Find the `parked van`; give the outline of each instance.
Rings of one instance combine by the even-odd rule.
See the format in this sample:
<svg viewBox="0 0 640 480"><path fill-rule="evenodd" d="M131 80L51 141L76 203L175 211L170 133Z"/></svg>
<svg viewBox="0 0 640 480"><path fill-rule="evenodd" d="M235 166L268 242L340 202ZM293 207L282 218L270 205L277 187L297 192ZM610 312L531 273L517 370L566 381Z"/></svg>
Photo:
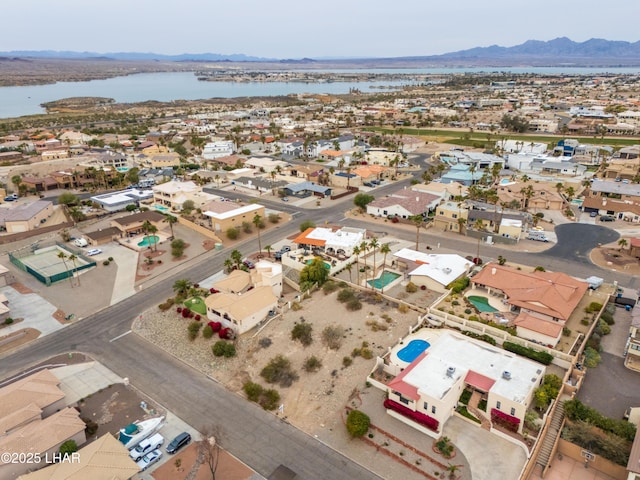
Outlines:
<svg viewBox="0 0 640 480"><path fill-rule="evenodd" d="M81 237L82 238L79 238L75 239L74 244L75 246L80 247L84 247L88 246L88 244L87 240Z"/></svg>
<svg viewBox="0 0 640 480"><path fill-rule="evenodd" d="M161 434L157 433L146 439L141 441L138 445L129 452L130 456L134 461L138 461L148 453L158 448L164 444L164 438Z"/></svg>
<svg viewBox="0 0 640 480"><path fill-rule="evenodd" d="M528 232L528 234L527 239L532 240L546 242L548 242L548 238L546 237L546 233L543 231L535 231L533 230Z"/></svg>

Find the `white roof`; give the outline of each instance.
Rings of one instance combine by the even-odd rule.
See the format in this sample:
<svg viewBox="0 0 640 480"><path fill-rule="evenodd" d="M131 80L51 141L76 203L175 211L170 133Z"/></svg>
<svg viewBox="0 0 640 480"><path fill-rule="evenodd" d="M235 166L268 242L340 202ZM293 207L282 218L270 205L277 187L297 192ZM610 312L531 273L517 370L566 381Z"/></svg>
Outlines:
<svg viewBox="0 0 640 480"><path fill-rule="evenodd" d="M432 254L426 255L419 252L414 252L421 258L414 260L423 263L408 274L412 276L425 276L430 278L445 286L452 282L468 271L472 264L470 261L456 254Z"/></svg>
<svg viewBox="0 0 640 480"><path fill-rule="evenodd" d="M503 218L501 221L501 226L510 227L516 227L521 228L522 226L522 220L518 219L513 219Z"/></svg>
<svg viewBox="0 0 640 480"><path fill-rule="evenodd" d="M259 204L249 204L235 209L220 213L209 211L205 211L204 214L205 215L218 220L222 220L261 209L263 206Z"/></svg>
<svg viewBox="0 0 640 480"><path fill-rule="evenodd" d="M170 194L181 192L191 192L199 190L199 187L195 183L191 181L181 182L172 180L168 182L157 185L153 187L153 192L160 192Z"/></svg>
<svg viewBox="0 0 640 480"><path fill-rule="evenodd" d="M99 195L91 197L91 200L93 200L104 205L116 205L128 202L134 202L139 200L148 199L153 197L153 191L151 190L128 189L126 190Z"/></svg>
<svg viewBox="0 0 640 480"><path fill-rule="evenodd" d="M343 228L335 232L328 228L318 227L308 234L307 238L325 241L325 247L331 247L335 249L342 248L352 248L361 243L364 238L365 229Z"/></svg>
<svg viewBox="0 0 640 480"><path fill-rule="evenodd" d="M545 367L537 363L479 341L449 332L445 332L428 348L426 356L403 378L404 382L417 388L420 394L440 399L444 397L448 390L471 370L495 381L490 391L517 403L524 403L531 390L537 387L539 379L544 373ZM446 373L449 367L456 368L451 377ZM510 372L510 379L503 378L503 372Z"/></svg>

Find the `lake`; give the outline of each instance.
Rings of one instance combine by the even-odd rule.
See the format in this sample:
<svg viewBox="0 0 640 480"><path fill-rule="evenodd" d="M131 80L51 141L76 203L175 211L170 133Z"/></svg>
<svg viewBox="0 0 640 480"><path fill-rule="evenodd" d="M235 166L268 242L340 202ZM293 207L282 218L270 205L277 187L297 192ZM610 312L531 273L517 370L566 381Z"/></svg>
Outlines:
<svg viewBox="0 0 640 480"><path fill-rule="evenodd" d="M103 97L112 98L119 103L135 103L150 100L165 102L176 100L190 100L219 98L274 96L303 93L320 94L344 94L354 87L366 93L385 90L381 87L397 87L411 84L411 81L381 81L313 83L290 82L260 82L254 83L232 82L215 82L199 81L192 72L171 72L132 75L101 80L78 82L63 82L45 85L9 87L0 87L0 118L9 118L46 113L40 105L47 102L72 97ZM356 69L338 70L345 73L377 73L436 74L496 72L554 74L580 75L606 72L621 74L639 74L640 68L560 68L556 67L542 68L485 68L382 69Z"/></svg>

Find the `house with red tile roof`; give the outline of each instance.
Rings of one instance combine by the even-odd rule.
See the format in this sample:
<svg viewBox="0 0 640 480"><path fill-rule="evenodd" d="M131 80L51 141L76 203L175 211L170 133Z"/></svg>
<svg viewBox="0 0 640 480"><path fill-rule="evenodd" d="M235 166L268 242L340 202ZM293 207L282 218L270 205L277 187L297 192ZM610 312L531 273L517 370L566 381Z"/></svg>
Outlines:
<svg viewBox="0 0 640 480"><path fill-rule="evenodd" d="M521 434L526 413L533 400L534 392L543 382L545 371L545 366L502 349L451 331L445 331L421 354L387 384L388 399L384 402L389 414L435 438L440 436L447 421L453 413L464 389L481 392L487 401L487 412L493 421L497 419L506 420Z"/></svg>

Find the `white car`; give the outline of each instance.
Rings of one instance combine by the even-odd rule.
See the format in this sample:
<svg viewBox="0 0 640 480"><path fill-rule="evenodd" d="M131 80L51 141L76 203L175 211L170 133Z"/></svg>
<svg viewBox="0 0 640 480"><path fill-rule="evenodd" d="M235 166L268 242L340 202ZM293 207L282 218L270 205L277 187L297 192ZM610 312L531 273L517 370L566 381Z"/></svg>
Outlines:
<svg viewBox="0 0 640 480"><path fill-rule="evenodd" d="M162 453L160 449L156 449L145 455L142 459L137 462L137 466L139 467L142 472L158 461L162 457Z"/></svg>
<svg viewBox="0 0 640 480"><path fill-rule="evenodd" d="M86 252L86 255L89 256L94 256L102 253L102 250L97 248L93 249L91 249Z"/></svg>

